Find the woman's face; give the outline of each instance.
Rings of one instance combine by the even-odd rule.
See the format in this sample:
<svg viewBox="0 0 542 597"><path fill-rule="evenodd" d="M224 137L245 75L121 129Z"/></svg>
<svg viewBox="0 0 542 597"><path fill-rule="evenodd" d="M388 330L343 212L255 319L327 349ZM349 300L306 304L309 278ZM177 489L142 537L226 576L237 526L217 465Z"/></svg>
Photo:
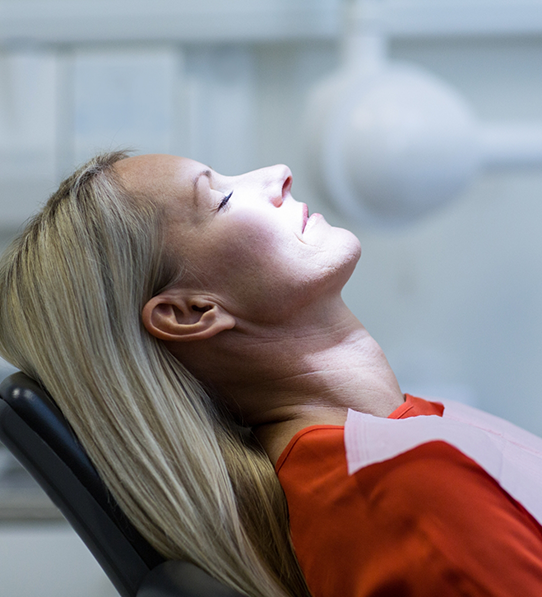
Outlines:
<svg viewBox="0 0 542 597"><path fill-rule="evenodd" d="M319 213L309 216L307 206L294 200L291 194L292 174L286 166L278 165L235 176L224 176L193 160L167 155L146 155L126 159L117 163L116 168L128 189L136 191L163 203L166 209L168 230L167 234L169 251L173 256L177 255L189 274L182 282L219 300L230 313L267 320L301 307L323 293L338 293L349 277L360 255L360 247L357 238L346 230L330 226Z"/></svg>

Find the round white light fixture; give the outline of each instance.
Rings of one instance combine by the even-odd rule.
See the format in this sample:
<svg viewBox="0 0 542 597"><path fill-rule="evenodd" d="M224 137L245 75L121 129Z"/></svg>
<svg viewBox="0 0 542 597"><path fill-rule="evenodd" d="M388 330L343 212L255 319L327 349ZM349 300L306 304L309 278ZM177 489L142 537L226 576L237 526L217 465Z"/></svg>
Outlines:
<svg viewBox="0 0 542 597"><path fill-rule="evenodd" d="M317 191L333 202L340 212L364 225L398 226L412 222L444 205L460 193L482 168L539 167L542 163L542 122L506 123L478 123L467 103L453 87L432 74L416 66L386 61L386 36L379 19L382 4L376 0L354 0L349 8L343 45L344 55L343 66L337 73L317 86L311 95L307 112L308 166L311 180L316 181Z"/></svg>
<svg viewBox="0 0 542 597"><path fill-rule="evenodd" d="M321 85L315 92L309 114L310 146L310 170L342 213L363 222L397 225L414 220L456 196L471 180L478 168L480 159L475 120L466 102L448 85L421 69L407 65L391 65L365 73L346 70Z"/></svg>

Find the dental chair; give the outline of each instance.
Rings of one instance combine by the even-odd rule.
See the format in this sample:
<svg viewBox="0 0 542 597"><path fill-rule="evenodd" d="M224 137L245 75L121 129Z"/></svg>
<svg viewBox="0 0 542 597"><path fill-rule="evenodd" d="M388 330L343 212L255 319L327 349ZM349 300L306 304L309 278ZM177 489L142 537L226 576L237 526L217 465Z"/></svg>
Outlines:
<svg viewBox="0 0 542 597"><path fill-rule="evenodd" d="M87 546L122 597L242 597L239 593L225 586L191 563L180 561L166 561L138 532L127 519L101 480L75 435L51 398L39 385L23 373L19 372L8 376L0 385L0 439L45 491Z"/></svg>

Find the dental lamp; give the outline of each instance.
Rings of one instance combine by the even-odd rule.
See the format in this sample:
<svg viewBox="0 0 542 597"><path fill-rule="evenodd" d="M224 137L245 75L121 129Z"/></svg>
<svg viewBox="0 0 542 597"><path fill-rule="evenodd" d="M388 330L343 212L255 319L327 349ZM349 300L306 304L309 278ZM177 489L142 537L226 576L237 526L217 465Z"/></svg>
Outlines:
<svg viewBox="0 0 542 597"><path fill-rule="evenodd" d="M381 226L400 226L416 221L459 195L482 169L540 165L542 161L542 123L506 124L478 122L470 106L453 87L420 67L387 61L386 56L386 36L378 27L379 2L361 0L351 6L343 49L343 64L337 73L320 83L312 92L307 115L308 167L319 188L341 213L361 224Z"/></svg>

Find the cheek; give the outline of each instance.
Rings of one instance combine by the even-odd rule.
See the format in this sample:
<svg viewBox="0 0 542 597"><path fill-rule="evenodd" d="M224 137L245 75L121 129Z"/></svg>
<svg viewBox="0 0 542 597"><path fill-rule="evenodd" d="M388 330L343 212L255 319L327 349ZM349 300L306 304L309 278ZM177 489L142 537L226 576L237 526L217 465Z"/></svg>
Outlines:
<svg viewBox="0 0 542 597"><path fill-rule="evenodd" d="M274 303L283 299L299 282L299 275L294 266L298 261L299 242L292 233L288 235L262 227L231 226L220 238L207 239L202 243L196 265L200 282L208 290L220 292L237 304L254 311L269 307L270 302Z"/></svg>
<svg viewBox="0 0 542 597"><path fill-rule="evenodd" d="M268 230L261 230L251 227L248 231L244 229L232 231L228 239L222 243L216 255L217 274L221 271L227 274L226 279L228 286L240 284L247 288L257 284L267 287L280 276L290 269L288 253L285 249L284 239Z"/></svg>

